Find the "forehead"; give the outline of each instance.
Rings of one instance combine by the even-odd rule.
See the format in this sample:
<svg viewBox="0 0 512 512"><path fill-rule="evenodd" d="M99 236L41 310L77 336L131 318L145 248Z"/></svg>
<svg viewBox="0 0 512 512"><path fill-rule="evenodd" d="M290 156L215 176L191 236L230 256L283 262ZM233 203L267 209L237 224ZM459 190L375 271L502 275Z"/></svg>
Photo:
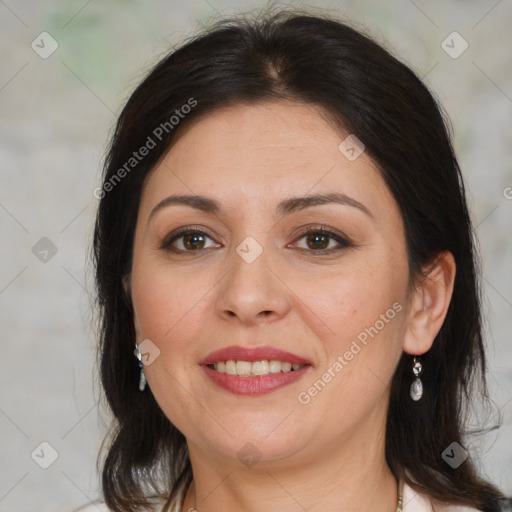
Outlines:
<svg viewBox="0 0 512 512"><path fill-rule="evenodd" d="M383 209L389 208L393 200L377 167L365 152L351 161L339 147L349 134L329 122L327 113L319 107L308 104L285 102L268 102L254 105L239 104L217 109L183 127L159 165L150 173L143 193L141 206L149 215L149 209L171 193L196 194L215 196L222 202L238 208L259 204L280 201L283 197L313 193L339 192L353 197L360 202L381 203Z"/></svg>

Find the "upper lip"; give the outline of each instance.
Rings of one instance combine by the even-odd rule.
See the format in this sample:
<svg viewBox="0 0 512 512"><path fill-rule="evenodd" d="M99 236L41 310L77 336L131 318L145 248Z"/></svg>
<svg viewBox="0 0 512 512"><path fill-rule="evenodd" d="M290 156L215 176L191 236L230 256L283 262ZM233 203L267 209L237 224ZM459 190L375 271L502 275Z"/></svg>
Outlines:
<svg viewBox="0 0 512 512"><path fill-rule="evenodd" d="M230 346L215 351L207 355L199 364L204 365L214 364L220 361L237 360L252 362L266 360L277 360L294 364L311 364L309 361L299 356L286 351L269 346L254 347Z"/></svg>

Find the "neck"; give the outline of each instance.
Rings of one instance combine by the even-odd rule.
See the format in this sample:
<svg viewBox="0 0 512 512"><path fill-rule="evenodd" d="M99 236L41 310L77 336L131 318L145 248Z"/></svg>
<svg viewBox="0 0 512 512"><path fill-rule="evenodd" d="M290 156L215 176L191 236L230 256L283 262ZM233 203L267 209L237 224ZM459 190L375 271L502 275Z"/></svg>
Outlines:
<svg viewBox="0 0 512 512"><path fill-rule="evenodd" d="M187 492L182 511L187 512L192 508L200 512L212 512L221 509L227 512L241 510L252 512L277 509L281 512L296 512L301 509L310 512L368 511L377 512L395 512L398 499L398 483L385 461L383 436L368 437L368 433L362 429L357 434L334 450L328 450L301 463L296 460L263 463L259 462L250 468L245 467L237 461L230 463L206 456L196 446L188 444L194 479Z"/></svg>

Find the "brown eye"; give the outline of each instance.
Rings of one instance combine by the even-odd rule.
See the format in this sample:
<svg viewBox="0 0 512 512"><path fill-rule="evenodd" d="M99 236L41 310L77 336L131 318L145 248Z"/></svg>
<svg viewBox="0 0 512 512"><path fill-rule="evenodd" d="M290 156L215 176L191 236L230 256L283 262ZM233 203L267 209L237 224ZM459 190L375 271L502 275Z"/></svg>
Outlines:
<svg viewBox="0 0 512 512"><path fill-rule="evenodd" d="M308 247L313 250L324 249L328 248L330 236L324 234L316 233L313 234L308 234L306 237Z"/></svg>
<svg viewBox="0 0 512 512"><path fill-rule="evenodd" d="M195 250L203 248L205 241L205 236L201 234L197 233L190 233L186 234L182 237L183 239L183 243L184 247L188 250Z"/></svg>
<svg viewBox="0 0 512 512"><path fill-rule="evenodd" d="M207 234L198 230L186 229L172 234L162 242L161 248L174 252L196 252L213 246L206 246L206 240L208 239L213 240Z"/></svg>
<svg viewBox="0 0 512 512"><path fill-rule="evenodd" d="M315 228L304 232L297 240L305 239L306 243L305 242L306 247L298 247L307 251L320 254L329 254L348 247L354 247L351 243L339 234L328 229L324 228Z"/></svg>

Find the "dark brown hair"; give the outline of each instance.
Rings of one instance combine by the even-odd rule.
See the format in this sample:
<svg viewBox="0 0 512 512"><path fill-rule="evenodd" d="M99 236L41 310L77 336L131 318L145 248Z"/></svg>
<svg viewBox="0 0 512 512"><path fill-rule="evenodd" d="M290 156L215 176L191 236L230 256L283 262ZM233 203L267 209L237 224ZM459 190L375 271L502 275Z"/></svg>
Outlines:
<svg viewBox="0 0 512 512"><path fill-rule="evenodd" d="M100 325L99 361L102 386L114 419L110 440L102 468L102 487L106 504L115 512L139 510L149 503L149 495L173 498L179 485L191 482L192 474L185 438L164 415L148 387L143 393L138 390L138 365L133 353L135 338L130 299L123 294L122 277L130 273L135 226L143 181L170 147L176 132L193 120L227 104L290 100L323 107L342 132L355 134L365 145L368 154L378 166L401 211L405 226L411 282L445 249L453 254L457 267L454 289L447 317L431 349L422 356L424 386L428 391L420 402L412 402L408 394L412 379L412 357L403 352L391 385L386 437L386 460L397 479L407 467L406 483L442 501L468 505L489 512L497 512L504 498L498 489L478 475L471 456L455 470L441 457L444 450L455 441L465 448L465 421L476 390L487 402L486 361L481 329L481 311L472 228L467 209L463 181L440 106L416 74L370 38L330 16L287 10L248 18L243 16L222 20L186 42L159 61L129 98L119 117L106 159L93 245ZM150 135L157 145L133 165L126 165L133 153L146 144ZM170 121L177 109L182 113L177 123ZM180 110L193 100L194 108Z"/></svg>

